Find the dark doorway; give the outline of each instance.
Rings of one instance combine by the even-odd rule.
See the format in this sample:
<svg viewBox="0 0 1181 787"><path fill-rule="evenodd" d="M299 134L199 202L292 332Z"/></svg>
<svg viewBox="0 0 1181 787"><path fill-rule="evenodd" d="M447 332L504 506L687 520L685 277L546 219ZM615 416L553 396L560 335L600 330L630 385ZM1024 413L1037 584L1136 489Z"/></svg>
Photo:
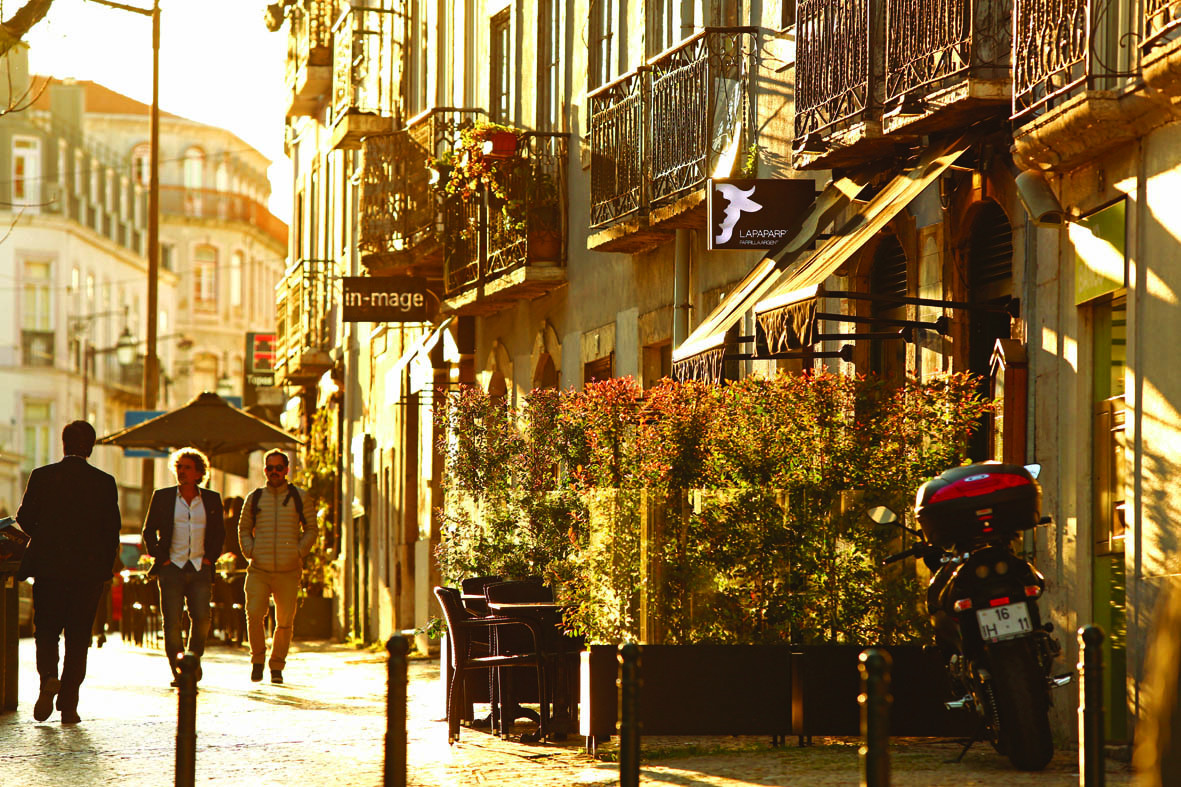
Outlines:
<svg viewBox="0 0 1181 787"><path fill-rule="evenodd" d="M979 209L972 224L968 262L968 301L976 306L1004 306L1012 296L1012 232L1008 218L996 202L986 201ZM979 394L986 399L989 395L990 360L997 339L1011 337L1011 321L1008 313L999 309L987 310L976 308L969 310L968 353L968 370L979 377ZM969 444L968 456L974 461L989 459L990 416L986 414Z"/></svg>
<svg viewBox="0 0 1181 787"><path fill-rule="evenodd" d="M908 295L908 265L906 256L896 236L888 233L882 239L874 253L869 279L869 292L874 295L882 295L902 298ZM899 335L898 339L877 340L870 342L869 362L871 371L884 380L901 384L906 374L906 343ZM907 318L907 308L905 304L883 300L870 301L870 316L875 319L892 320L903 320ZM873 323L870 331L890 333L897 332L897 326L889 323Z"/></svg>

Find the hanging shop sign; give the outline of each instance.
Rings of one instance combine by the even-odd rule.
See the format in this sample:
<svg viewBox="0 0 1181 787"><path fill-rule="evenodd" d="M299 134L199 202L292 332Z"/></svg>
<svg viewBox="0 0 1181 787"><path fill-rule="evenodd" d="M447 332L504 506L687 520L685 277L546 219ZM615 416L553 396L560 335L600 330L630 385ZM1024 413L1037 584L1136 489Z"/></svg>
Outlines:
<svg viewBox="0 0 1181 787"><path fill-rule="evenodd" d="M815 200L816 192L815 182L810 179L711 179L708 193L709 249L773 249L786 239Z"/></svg>
<svg viewBox="0 0 1181 787"><path fill-rule="evenodd" d="M432 301L425 279L417 277L365 277L343 277L343 321L348 322L426 322L430 320L430 305Z"/></svg>

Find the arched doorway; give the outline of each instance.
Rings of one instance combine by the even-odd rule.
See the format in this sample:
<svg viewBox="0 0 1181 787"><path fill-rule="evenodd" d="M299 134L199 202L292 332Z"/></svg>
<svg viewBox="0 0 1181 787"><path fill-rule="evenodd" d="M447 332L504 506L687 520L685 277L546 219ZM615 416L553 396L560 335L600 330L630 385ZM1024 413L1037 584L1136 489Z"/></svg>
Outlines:
<svg viewBox="0 0 1181 787"><path fill-rule="evenodd" d="M545 353L539 358L533 380L533 389L553 389L558 387L558 376L555 364L552 357L549 353Z"/></svg>
<svg viewBox="0 0 1181 787"><path fill-rule="evenodd" d="M996 202L990 200L983 203L978 209L972 222L969 240L968 267L968 301L975 306L1004 306L1013 295L1012 270L1012 229L1006 214ZM969 372L981 378L979 392L984 398L989 396L990 361L997 339L1011 337L1011 323L1009 314L1003 310L974 308L969 311L967 360ZM990 417L986 416L969 444L969 457L977 462L989 458Z"/></svg>

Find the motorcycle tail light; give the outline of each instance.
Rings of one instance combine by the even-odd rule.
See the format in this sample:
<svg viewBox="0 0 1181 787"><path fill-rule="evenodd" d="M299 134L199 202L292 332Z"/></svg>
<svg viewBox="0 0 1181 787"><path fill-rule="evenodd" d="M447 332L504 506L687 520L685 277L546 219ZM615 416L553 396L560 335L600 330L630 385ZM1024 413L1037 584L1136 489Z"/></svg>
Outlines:
<svg viewBox="0 0 1181 787"><path fill-rule="evenodd" d="M993 607L1004 606L1010 604L1010 597L1001 597L990 600L990 606Z"/></svg>
<svg viewBox="0 0 1181 787"><path fill-rule="evenodd" d="M1039 596L1042 591L1040 587L1036 585L1027 585L1024 589L1026 597L1035 597Z"/></svg>
<svg viewBox="0 0 1181 787"><path fill-rule="evenodd" d="M972 602L970 598L963 598L965 599L960 599L954 602L953 608L955 612L962 612L972 608Z"/></svg>

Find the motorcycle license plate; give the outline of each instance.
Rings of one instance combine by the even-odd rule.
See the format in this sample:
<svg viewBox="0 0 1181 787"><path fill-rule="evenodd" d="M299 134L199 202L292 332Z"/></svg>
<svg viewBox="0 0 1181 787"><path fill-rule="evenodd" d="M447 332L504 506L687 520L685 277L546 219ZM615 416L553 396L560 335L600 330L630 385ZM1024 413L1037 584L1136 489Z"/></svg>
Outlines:
<svg viewBox="0 0 1181 787"><path fill-rule="evenodd" d="M1025 635L1033 631L1027 603L1020 602L992 608L979 609L977 613L977 619L981 634L984 639L995 642Z"/></svg>

